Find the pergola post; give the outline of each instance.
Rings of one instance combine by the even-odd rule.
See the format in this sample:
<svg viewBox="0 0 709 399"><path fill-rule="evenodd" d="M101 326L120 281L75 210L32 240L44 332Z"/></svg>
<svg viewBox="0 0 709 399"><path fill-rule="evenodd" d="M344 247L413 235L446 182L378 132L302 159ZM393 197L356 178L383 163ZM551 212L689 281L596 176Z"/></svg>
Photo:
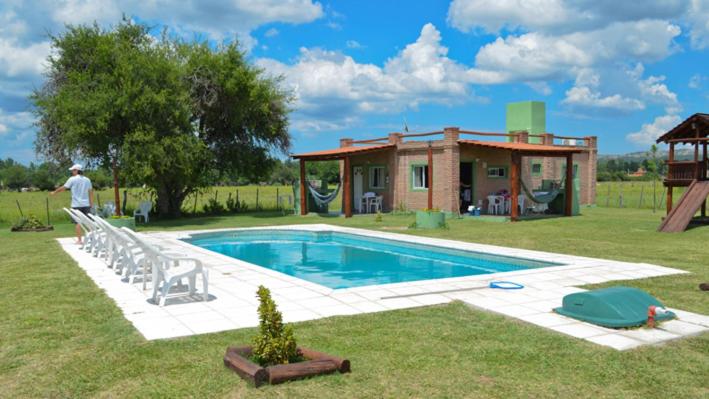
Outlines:
<svg viewBox="0 0 709 399"><path fill-rule="evenodd" d="M352 199L350 179L351 173L350 161L350 157L346 156L344 159L344 165L343 180L342 184L344 185L343 190L344 211L346 219L352 217Z"/></svg>
<svg viewBox="0 0 709 399"><path fill-rule="evenodd" d="M427 157L428 155L427 175L428 183L427 181L428 189L428 199L427 204L428 202L427 209L433 209L433 165L432 146L430 141L428 144L428 150Z"/></svg>
<svg viewBox="0 0 709 399"><path fill-rule="evenodd" d="M519 201L520 183L521 155L517 152L512 150L511 155L510 182L510 194L511 198L510 217L511 221L517 221L519 217L519 212L518 205Z"/></svg>
<svg viewBox="0 0 709 399"><path fill-rule="evenodd" d="M305 183L306 185L305 172L305 159L301 158L299 161L300 165L300 215L307 215L307 205L306 190Z"/></svg>
<svg viewBox="0 0 709 399"><path fill-rule="evenodd" d="M674 149L675 143L670 143L668 158L668 169L667 174L668 179L674 179L673 173L674 153ZM671 211L673 206L673 187L671 183L667 185L666 204L666 212L668 216Z"/></svg>
<svg viewBox="0 0 709 399"><path fill-rule="evenodd" d="M565 194L565 216L572 216L573 204L573 154L568 154L566 157L566 172L565 183L566 187Z"/></svg>

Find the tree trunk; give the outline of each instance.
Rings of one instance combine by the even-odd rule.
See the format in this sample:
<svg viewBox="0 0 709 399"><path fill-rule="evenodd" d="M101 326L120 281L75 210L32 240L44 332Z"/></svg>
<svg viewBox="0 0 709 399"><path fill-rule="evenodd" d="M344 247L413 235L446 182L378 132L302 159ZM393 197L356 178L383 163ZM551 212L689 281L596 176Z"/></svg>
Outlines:
<svg viewBox="0 0 709 399"><path fill-rule="evenodd" d="M158 214L164 217L171 218L177 218L181 216L181 206L186 196L185 190L174 189L162 186L157 189L157 199L156 199Z"/></svg>
<svg viewBox="0 0 709 399"><path fill-rule="evenodd" d="M117 165L117 155L112 160L112 164L113 184L114 190L115 212L116 216L121 216L121 203L119 189L119 169Z"/></svg>

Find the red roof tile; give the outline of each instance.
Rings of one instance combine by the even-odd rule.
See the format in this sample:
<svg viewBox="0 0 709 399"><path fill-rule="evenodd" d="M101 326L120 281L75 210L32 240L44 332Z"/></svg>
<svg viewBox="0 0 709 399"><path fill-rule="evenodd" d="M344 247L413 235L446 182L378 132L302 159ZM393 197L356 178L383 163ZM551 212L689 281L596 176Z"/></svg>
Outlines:
<svg viewBox="0 0 709 399"><path fill-rule="evenodd" d="M333 149L297 154L292 154L291 157L295 159L340 159L348 155L358 154L378 151L396 147L394 144L386 144L382 145L358 146L344 147Z"/></svg>
<svg viewBox="0 0 709 399"><path fill-rule="evenodd" d="M547 145L526 143L508 142L481 141L477 140L457 140L461 144L472 145L482 147L500 149L504 150L526 152L531 153L535 152L556 153L564 154L567 153L579 153L583 151L583 149L578 147L566 146Z"/></svg>

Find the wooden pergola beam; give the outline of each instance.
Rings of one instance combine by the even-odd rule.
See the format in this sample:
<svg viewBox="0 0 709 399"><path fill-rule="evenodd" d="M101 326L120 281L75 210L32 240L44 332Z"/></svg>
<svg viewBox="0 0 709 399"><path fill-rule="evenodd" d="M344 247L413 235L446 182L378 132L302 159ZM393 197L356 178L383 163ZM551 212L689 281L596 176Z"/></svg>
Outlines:
<svg viewBox="0 0 709 399"><path fill-rule="evenodd" d="M565 216L572 216L573 206L573 154L569 154L566 158L566 174L565 207Z"/></svg>
<svg viewBox="0 0 709 399"><path fill-rule="evenodd" d="M519 203L520 183L521 155L517 152L512 150L511 155L510 186L511 205L510 214L511 221L517 221L519 217Z"/></svg>
<svg viewBox="0 0 709 399"><path fill-rule="evenodd" d="M344 185L343 190L344 211L346 219L352 217L352 199L350 178L351 174L350 157L348 156L344 158L344 173L343 180L342 184Z"/></svg>
<svg viewBox="0 0 709 399"><path fill-rule="evenodd" d="M427 154L428 163L427 168L427 180L428 192L427 207L429 210L433 208L433 152L431 143L429 143Z"/></svg>

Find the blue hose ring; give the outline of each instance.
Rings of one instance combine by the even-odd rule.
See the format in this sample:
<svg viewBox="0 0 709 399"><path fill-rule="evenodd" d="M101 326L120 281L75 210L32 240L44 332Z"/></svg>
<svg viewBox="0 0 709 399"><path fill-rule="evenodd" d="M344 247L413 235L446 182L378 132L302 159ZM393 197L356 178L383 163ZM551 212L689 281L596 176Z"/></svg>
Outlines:
<svg viewBox="0 0 709 399"><path fill-rule="evenodd" d="M521 284L508 281L492 281L494 282L490 282L489 286L490 288L505 289L510 290L517 289L521 289L525 287Z"/></svg>

